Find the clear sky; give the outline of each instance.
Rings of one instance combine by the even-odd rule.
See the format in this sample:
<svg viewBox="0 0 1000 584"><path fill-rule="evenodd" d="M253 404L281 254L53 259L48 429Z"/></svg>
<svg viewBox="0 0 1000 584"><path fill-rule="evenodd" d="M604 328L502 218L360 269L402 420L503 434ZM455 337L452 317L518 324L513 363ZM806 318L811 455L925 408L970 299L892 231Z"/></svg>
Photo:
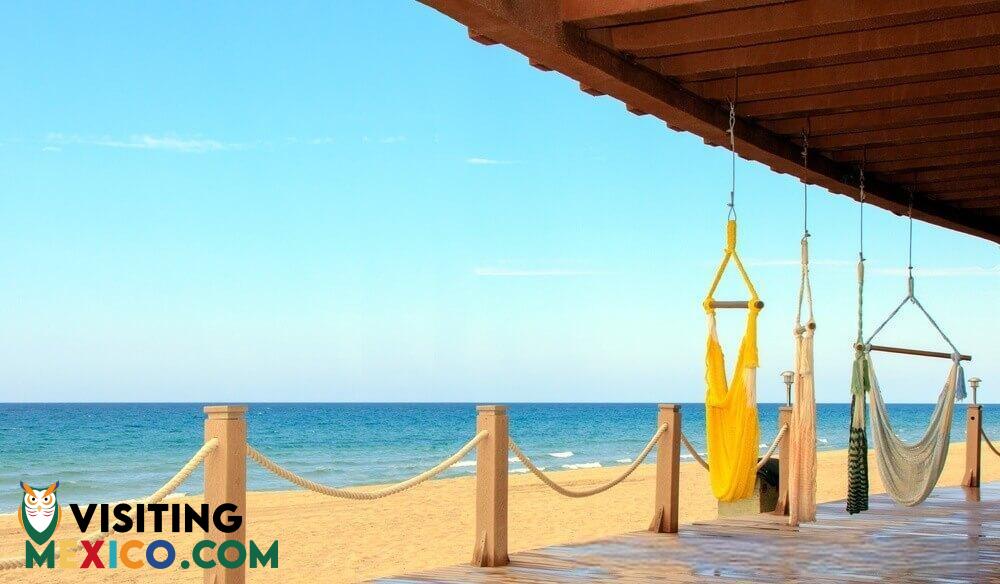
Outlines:
<svg viewBox="0 0 1000 584"><path fill-rule="evenodd" d="M634 117L612 98L592 98L559 73L540 73L510 49L477 45L457 23L414 1L264 4L150 2L6 3L0 40L0 221L0 401L702 401L705 317L700 304L723 248L730 154L648 117ZM760 401L784 399L778 373L791 366L802 200L801 183L740 159L737 170L740 249L767 305L761 317ZM962 351L975 355L967 374L984 377L983 401L1000 402L1000 252L995 244L916 222L917 293ZM810 201L816 306L818 399L846 402L856 314L857 203L813 187ZM867 325L880 320L905 293L906 221L874 207L866 213ZM879 355L879 374L889 401L933 402L947 373L947 361ZM882 340L914 347L943 349L943 342L911 310ZM724 343L733 355L744 315L731 312L720 315ZM721 296L741 299L738 282L730 277Z"/></svg>

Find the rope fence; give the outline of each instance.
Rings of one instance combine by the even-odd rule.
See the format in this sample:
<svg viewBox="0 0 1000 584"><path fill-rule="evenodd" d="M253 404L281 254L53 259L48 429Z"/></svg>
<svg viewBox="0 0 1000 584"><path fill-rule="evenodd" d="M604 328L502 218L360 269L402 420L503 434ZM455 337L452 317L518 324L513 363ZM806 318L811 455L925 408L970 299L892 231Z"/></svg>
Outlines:
<svg viewBox="0 0 1000 584"><path fill-rule="evenodd" d="M683 444L692 456L706 471L710 470L709 464L702 457L697 451L684 433L682 431L681 436L681 440Z"/></svg>
<svg viewBox="0 0 1000 584"><path fill-rule="evenodd" d="M589 497L606 491L620 483L633 473L638 466L643 462L655 446L658 440L669 427L665 425L661 425L633 462L617 477L601 485L586 490L574 490L559 485L533 463L531 459L525 455L515 441L509 440L509 449L527 469L546 485L556 492L566 497L577 498Z"/></svg>
<svg viewBox="0 0 1000 584"><path fill-rule="evenodd" d="M376 500L402 492L435 477L455 464L463 458L484 439L488 436L488 432L484 430L478 433L455 453L437 465L411 478L387 487L375 490L364 490L337 488L321 484L305 478L279 465L250 445L247 445L247 456L263 468L277 476L305 489L327 496L355 500Z"/></svg>
<svg viewBox="0 0 1000 584"><path fill-rule="evenodd" d="M756 466L756 470L759 471L770 459L772 457L782 438L788 429L788 425L786 424L780 428L778 433L769 448L762 457L761 457Z"/></svg>
<svg viewBox="0 0 1000 584"><path fill-rule="evenodd" d="M757 471L761 470L766 463L770 460L788 429L788 425L784 424L780 429L769 448L757 463L756 468ZM695 460L706 470L710 470L709 463L699 454L685 434L681 433L681 439L682 443Z"/></svg>
<svg viewBox="0 0 1000 584"><path fill-rule="evenodd" d="M178 489L202 463L208 455L218 447L220 441L216 438L212 438L205 443L180 470L159 489L148 497L138 502L146 505L159 503ZM0 559L0 571L25 567L25 561L24 557ZM97 532L83 536L82 540L91 543L108 538L112 531ZM70 548L73 552L82 550L84 545L80 543ZM59 558L59 550L58 545L55 550L55 559ZM134 510L127 515L131 516L136 512Z"/></svg>
<svg viewBox="0 0 1000 584"><path fill-rule="evenodd" d="M985 430L980 429L980 433L982 437L985 442L994 453L1000 456L1000 453L990 440L988 436L986 435Z"/></svg>
<svg viewBox="0 0 1000 584"><path fill-rule="evenodd" d="M337 488L312 481L280 465L246 441L246 406L206 406L205 435L212 436L161 488L138 502L146 505L159 503L178 489L200 465L205 464L205 502L210 505L230 504L245 508L247 489L246 478L248 461L252 461L264 469L298 487L331 497L353 500L376 500L403 492L438 476L477 449L476 468L475 544L472 562L481 566L500 566L508 564L507 544L509 452L548 488L565 497L584 498L602 493L622 483L658 448L656 467L653 521L649 529L658 533L677 533L679 512L679 470L681 444L706 471L710 466L681 430L681 414L679 405L660 404L656 430L634 460L613 478L601 484L585 488L571 488L558 483L535 464L509 435L507 407L499 405L477 406L476 434L456 451L436 465L406 480L383 487ZM222 584L238 584L245 581L245 565L233 568L217 565L205 569L206 580ZM758 471L770 460L786 438L789 429L788 418L779 416L780 427L773 441L756 465ZM109 531L87 534L71 551L81 551L83 546L113 536ZM208 536L217 542L233 541L246 545L244 533L227 534L212 532ZM25 558L0 558L0 572L25 567ZM978 486L979 468L977 455L967 465L966 478ZM778 483L779 497L787 488L786 469L782 468ZM968 448L980 448L971 425L967 440ZM994 453L1000 453L980 426L979 435ZM970 407L970 425L982 417ZM128 516L135 516L136 506Z"/></svg>

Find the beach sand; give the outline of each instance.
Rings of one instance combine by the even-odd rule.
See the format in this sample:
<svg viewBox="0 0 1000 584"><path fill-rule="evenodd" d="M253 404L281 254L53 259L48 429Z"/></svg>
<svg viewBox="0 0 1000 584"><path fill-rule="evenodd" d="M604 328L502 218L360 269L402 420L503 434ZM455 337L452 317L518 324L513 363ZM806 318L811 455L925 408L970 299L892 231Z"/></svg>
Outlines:
<svg viewBox="0 0 1000 584"><path fill-rule="evenodd" d="M248 494L248 537L266 546L275 539L280 540L280 568L249 570L249 582L349 582L468 562L472 554L475 482L473 476L427 482L405 493L373 502L335 499L301 491L255 492ZM643 465L626 481L607 492L586 499L570 499L557 495L530 475L512 474L510 481L509 520L509 543L511 552L551 545L585 541L647 528L651 517L654 476L654 466ZM169 569L63 570L32 569L0 572L0 582L202 582L202 570L182 570L176 564ZM680 491L681 523L715 518L717 504L710 492L706 471L694 463L681 464ZM821 502L842 499L846 496L846 451L819 452L817 500ZM579 488L602 483L617 474L621 467L574 470L553 473L554 479L567 486ZM24 536L14 516L0 516L0 558L23 555ZM940 485L959 485L964 467L964 443L952 445ZM1000 481L1000 459L986 449L983 454L983 481ZM189 555L191 547L201 536L168 534L167 538L178 548L178 561ZM74 519L65 516L56 538L80 538ZM874 460L870 461L872 493L883 492ZM156 539L150 533L125 538Z"/></svg>

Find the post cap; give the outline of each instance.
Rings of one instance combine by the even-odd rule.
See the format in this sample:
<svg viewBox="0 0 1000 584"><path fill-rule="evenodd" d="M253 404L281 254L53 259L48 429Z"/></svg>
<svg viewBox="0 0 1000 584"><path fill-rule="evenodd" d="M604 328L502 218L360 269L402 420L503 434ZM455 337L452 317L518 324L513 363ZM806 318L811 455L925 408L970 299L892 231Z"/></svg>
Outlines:
<svg viewBox="0 0 1000 584"><path fill-rule="evenodd" d="M204 413L211 419L239 419L244 416L248 408L244 405L212 405L203 407Z"/></svg>
<svg viewBox="0 0 1000 584"><path fill-rule="evenodd" d="M477 412L483 412L506 413L507 411L507 405L477 405Z"/></svg>
<svg viewBox="0 0 1000 584"><path fill-rule="evenodd" d="M680 410L681 408L681 404L670 404L660 403L659 405L659 409L662 410Z"/></svg>

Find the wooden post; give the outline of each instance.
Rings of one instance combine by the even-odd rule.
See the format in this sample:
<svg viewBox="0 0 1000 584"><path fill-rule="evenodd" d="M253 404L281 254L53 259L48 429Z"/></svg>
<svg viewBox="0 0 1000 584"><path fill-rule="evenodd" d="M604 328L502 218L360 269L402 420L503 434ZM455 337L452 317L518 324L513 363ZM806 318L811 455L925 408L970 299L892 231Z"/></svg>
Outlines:
<svg viewBox="0 0 1000 584"><path fill-rule="evenodd" d="M483 567L503 566L509 564L507 540L508 480L508 424L507 407L500 405L482 405L477 407L476 432L487 430L490 434L477 445L476 536L472 565Z"/></svg>
<svg viewBox="0 0 1000 584"><path fill-rule="evenodd" d="M245 418L246 406L205 406L204 436L206 441L216 437L219 441L218 447L205 458L204 481L204 498L212 514L220 504L228 503L236 506L235 514L241 515L243 520L239 529L229 534L218 531L211 524L207 537L216 543L213 554L225 540L234 540L246 547L246 445L247 427ZM217 563L216 567L204 570L204 584L245 584L245 566L228 569ZM234 549L227 552L226 557L235 560L239 551ZM202 550L204 560L218 559L209 555L209 551Z"/></svg>
<svg viewBox="0 0 1000 584"><path fill-rule="evenodd" d="M782 426L787 424L789 428L781 439L778 447L779 469L778 500L774 513L778 515L788 515L789 511L789 499L788 501L790 467L792 463L790 453L791 423L792 410L792 406L779 406L778 425L779 431Z"/></svg>
<svg viewBox="0 0 1000 584"><path fill-rule="evenodd" d="M967 409L966 465L962 486L979 488L980 484L981 468L981 447L982 405L970 404Z"/></svg>
<svg viewBox="0 0 1000 584"><path fill-rule="evenodd" d="M656 429L665 424L669 427L660 437L657 444L657 454L654 515L649 530L658 533L676 533L678 529L679 503L679 466L681 437L681 405L660 403Z"/></svg>

